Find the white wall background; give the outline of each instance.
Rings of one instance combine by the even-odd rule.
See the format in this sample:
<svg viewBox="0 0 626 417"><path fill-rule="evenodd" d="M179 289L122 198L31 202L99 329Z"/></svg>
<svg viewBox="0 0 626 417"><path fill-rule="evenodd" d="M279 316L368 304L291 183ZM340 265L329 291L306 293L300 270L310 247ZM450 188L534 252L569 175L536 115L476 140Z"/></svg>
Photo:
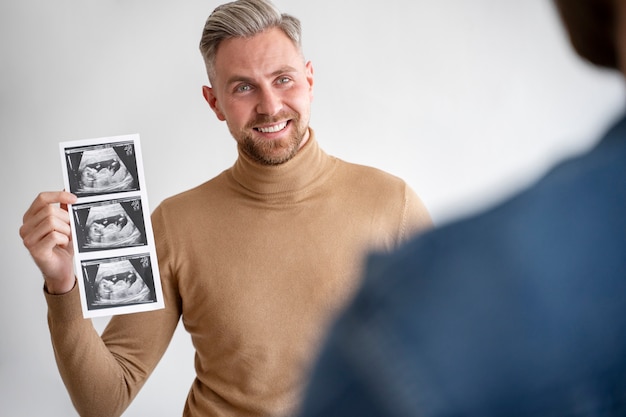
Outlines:
<svg viewBox="0 0 626 417"><path fill-rule="evenodd" d="M276 1L283 10L302 18L305 52L315 65L316 80L312 122L323 148L341 158L382 168L404 178L422 197L438 224L496 202L538 177L555 159L588 148L622 109L623 87L618 76L592 68L574 58L549 0L387 0L383 1L337 0ZM231 165L236 155L234 142L206 105L200 93L205 76L197 45L203 22L218 1L110 0L22 0L0 2L0 115L2 207L0 222L3 244L0 254L4 270L0 295L0 416L75 416L57 371L48 337L41 278L17 235L23 213L39 191L62 188L58 141L136 133L141 134L151 208L167 196L199 184ZM124 416L179 416L193 375L193 353L187 335L180 330L155 373ZM100 329L107 320L99 319L96 324Z"/></svg>

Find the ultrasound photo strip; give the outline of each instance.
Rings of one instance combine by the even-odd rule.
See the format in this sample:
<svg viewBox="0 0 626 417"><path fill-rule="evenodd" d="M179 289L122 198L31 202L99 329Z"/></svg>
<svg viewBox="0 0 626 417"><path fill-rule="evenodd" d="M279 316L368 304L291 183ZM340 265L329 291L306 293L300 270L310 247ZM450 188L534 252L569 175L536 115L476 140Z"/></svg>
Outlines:
<svg viewBox="0 0 626 417"><path fill-rule="evenodd" d="M61 142L60 147L65 188L78 197L76 203L68 206L74 253L74 267L78 280L83 316L87 318L118 314L126 314L159 309L164 307L160 277L146 191L139 134Z"/></svg>

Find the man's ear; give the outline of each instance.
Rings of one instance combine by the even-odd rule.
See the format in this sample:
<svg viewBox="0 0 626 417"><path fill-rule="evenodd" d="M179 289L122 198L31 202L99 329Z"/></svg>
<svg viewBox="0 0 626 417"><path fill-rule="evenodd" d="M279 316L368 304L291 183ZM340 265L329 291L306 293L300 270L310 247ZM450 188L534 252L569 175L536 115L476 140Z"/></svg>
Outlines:
<svg viewBox="0 0 626 417"><path fill-rule="evenodd" d="M307 82L309 85L309 93L310 99L312 102L313 98L314 72L313 67L311 61L308 61L305 66L305 71Z"/></svg>
<svg viewBox="0 0 626 417"><path fill-rule="evenodd" d="M220 121L225 121L225 116L219 108L218 101L217 103L217 98L214 93L212 88L208 86L202 86L202 92L205 99Z"/></svg>

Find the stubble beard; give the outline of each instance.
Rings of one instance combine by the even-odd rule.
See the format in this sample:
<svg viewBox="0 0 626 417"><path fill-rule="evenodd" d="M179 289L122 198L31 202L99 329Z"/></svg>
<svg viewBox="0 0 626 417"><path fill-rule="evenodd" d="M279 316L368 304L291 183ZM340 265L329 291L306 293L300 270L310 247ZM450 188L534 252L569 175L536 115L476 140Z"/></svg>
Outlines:
<svg viewBox="0 0 626 417"><path fill-rule="evenodd" d="M264 165L280 165L290 160L296 155L308 129L308 126L300 124L301 119L299 114L294 113L287 116L281 115L274 117L260 116L255 120L247 125L245 129L236 137L240 147L244 153L254 160ZM293 134L279 140L268 140L257 137L252 134L248 133L256 126L267 124L273 124L286 119L294 126Z"/></svg>

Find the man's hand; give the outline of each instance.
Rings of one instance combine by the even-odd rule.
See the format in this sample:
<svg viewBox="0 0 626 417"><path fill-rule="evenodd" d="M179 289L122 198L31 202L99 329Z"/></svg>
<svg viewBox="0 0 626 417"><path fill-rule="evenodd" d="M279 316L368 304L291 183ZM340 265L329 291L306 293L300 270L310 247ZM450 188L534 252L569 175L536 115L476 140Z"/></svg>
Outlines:
<svg viewBox="0 0 626 417"><path fill-rule="evenodd" d="M23 224L20 228L19 232L25 246L29 251L35 262L43 274L48 292L52 294L62 294L68 292L74 287L75 281L73 266L73 249L71 238L70 220L66 205L76 203L76 196L68 192L61 191L59 192L41 192L23 216Z"/></svg>

